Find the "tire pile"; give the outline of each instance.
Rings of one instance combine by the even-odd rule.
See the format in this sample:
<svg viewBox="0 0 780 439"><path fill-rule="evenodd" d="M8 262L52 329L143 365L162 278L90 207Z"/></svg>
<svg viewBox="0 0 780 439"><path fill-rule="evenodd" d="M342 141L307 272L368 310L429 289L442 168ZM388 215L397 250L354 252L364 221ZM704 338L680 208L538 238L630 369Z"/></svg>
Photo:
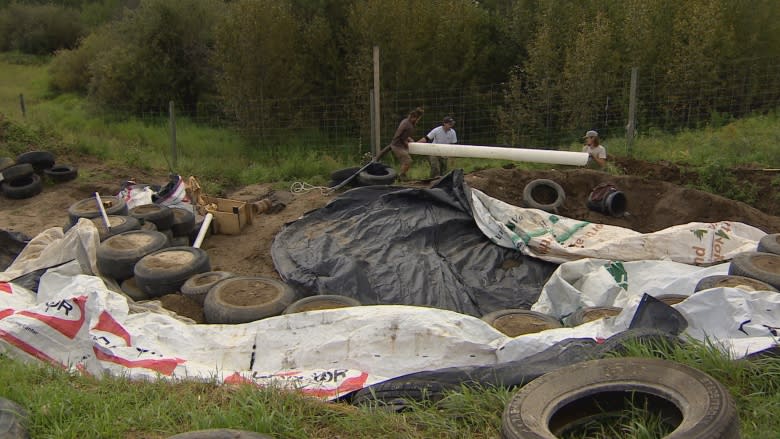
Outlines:
<svg viewBox="0 0 780 439"><path fill-rule="evenodd" d="M73 165L55 164L55 156L49 151L31 151L19 155L15 160L8 157L0 157L0 174L2 178L0 182L0 192L9 199L27 199L42 193L44 178L54 183L61 183L75 179L79 173Z"/></svg>
<svg viewBox="0 0 780 439"><path fill-rule="evenodd" d="M192 247L200 228L193 212L187 209L151 204L141 205L128 209L122 197L104 195L100 197L107 216L109 228L105 223L95 197L74 202L68 209L69 220L64 229L70 228L83 218L91 220L97 228L101 242L97 249L97 267L102 275L117 282L124 294L133 301L146 301L174 294L191 309L195 307L203 310L187 316L198 322L217 324L240 324L278 315L307 311L361 305L356 299L338 295L318 295L302 298L289 286L276 279L259 276L240 276L228 271L213 271L208 255L203 249Z"/></svg>
<svg viewBox="0 0 780 439"><path fill-rule="evenodd" d="M328 185L330 187L334 187L351 178L348 184L349 186L354 187L380 185L390 185L394 183L397 178L397 172L391 167L382 163L377 162L371 164L354 178L352 178L363 167L355 167L338 170L331 173L331 179Z"/></svg>

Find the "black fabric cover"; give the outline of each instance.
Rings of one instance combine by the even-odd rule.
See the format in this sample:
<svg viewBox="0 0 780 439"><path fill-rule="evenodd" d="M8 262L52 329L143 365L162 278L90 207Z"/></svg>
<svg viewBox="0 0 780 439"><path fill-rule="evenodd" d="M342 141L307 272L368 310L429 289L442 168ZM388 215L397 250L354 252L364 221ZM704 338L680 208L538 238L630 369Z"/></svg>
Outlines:
<svg viewBox="0 0 780 439"><path fill-rule="evenodd" d="M19 232L15 232L4 230L0 230L0 271L6 270L21 252L30 240L30 238Z"/></svg>
<svg viewBox="0 0 780 439"><path fill-rule="evenodd" d="M529 308L537 299L543 286L557 265L525 256L519 252L493 244L478 228L472 216L469 189L460 170L455 170L430 189L407 188L392 186L373 186L357 188L346 192L322 208L305 214L301 219L285 225L272 243L272 257L276 268L283 280L304 295L325 294L339 294L355 298L363 304L398 304L428 306L478 316L504 308Z"/></svg>

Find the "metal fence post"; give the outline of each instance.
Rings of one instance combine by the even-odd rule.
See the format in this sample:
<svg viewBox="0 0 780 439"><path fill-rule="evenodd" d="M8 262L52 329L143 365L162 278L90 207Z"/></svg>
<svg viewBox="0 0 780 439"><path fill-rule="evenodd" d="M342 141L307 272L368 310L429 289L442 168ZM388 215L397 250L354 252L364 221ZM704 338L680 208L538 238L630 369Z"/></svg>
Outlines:
<svg viewBox="0 0 780 439"><path fill-rule="evenodd" d="M25 105L24 98L23 94L19 94L19 98L21 111L23 117L26 117L26 110Z"/></svg>

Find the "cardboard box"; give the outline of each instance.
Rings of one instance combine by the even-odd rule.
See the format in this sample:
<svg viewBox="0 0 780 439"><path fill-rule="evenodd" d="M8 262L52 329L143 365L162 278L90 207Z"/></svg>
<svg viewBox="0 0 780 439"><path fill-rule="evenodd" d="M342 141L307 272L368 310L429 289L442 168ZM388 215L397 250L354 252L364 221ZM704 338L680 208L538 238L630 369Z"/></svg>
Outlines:
<svg viewBox="0 0 780 439"><path fill-rule="evenodd" d="M207 211L213 214L213 226L215 234L228 234L226 235L240 234L242 229L247 225L252 223L252 209L246 202L228 199L205 196L202 196L203 200L206 204ZM216 204L216 212L212 209Z"/></svg>

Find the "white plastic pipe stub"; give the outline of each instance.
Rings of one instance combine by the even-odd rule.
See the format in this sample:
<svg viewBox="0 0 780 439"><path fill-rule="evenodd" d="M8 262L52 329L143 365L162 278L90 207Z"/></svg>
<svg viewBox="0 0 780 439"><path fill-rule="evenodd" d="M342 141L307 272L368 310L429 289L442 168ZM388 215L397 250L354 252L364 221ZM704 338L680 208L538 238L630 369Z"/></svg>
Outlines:
<svg viewBox="0 0 780 439"><path fill-rule="evenodd" d="M508 147L495 147L474 145L452 144L442 144L409 142L409 150L410 154L451 157L499 159L528 162L544 163L579 166L583 166L587 164L589 154L582 152L528 149Z"/></svg>

